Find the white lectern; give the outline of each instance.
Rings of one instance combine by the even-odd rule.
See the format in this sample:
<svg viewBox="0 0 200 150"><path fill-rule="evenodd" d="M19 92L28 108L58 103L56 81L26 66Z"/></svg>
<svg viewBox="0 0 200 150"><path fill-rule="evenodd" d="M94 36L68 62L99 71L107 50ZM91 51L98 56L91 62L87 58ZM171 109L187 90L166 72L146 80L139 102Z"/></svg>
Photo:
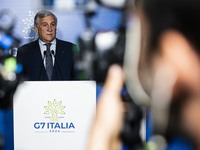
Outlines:
<svg viewBox="0 0 200 150"><path fill-rule="evenodd" d="M17 90L14 97L14 144L15 150L82 150L86 149L87 139L91 124L92 121L95 116L96 104L96 83L92 81L42 81L38 82L25 82L20 85Z"/></svg>

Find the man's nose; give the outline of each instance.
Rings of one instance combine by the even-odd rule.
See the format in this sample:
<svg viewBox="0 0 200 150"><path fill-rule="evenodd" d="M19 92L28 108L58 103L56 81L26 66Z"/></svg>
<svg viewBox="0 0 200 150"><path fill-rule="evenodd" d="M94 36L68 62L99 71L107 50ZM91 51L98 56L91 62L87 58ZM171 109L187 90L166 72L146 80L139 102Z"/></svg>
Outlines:
<svg viewBox="0 0 200 150"><path fill-rule="evenodd" d="M52 26L49 25L47 28L47 31L52 31Z"/></svg>

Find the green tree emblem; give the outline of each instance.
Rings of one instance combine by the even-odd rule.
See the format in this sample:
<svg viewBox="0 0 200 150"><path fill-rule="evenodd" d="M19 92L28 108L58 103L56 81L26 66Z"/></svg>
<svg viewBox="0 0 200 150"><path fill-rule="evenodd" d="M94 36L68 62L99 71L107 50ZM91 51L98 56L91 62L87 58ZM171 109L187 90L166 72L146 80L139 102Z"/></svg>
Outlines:
<svg viewBox="0 0 200 150"><path fill-rule="evenodd" d="M61 101L58 101L54 99L53 101L48 101L48 102L47 106L44 106L45 110L44 114L49 115L51 114L51 121L57 121L59 120L58 116L60 115L64 115L66 113L64 112L65 106L63 106Z"/></svg>

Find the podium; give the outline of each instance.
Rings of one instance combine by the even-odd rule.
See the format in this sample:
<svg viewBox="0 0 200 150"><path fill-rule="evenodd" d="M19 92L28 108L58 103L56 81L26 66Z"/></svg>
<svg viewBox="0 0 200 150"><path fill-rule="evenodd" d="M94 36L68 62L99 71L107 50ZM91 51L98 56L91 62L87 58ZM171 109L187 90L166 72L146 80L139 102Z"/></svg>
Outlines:
<svg viewBox="0 0 200 150"><path fill-rule="evenodd" d="M96 106L96 83L93 81L37 81L31 82L28 81L23 83L18 87L14 97L14 149L17 150L82 150L86 149L87 140L92 121L95 116Z"/></svg>

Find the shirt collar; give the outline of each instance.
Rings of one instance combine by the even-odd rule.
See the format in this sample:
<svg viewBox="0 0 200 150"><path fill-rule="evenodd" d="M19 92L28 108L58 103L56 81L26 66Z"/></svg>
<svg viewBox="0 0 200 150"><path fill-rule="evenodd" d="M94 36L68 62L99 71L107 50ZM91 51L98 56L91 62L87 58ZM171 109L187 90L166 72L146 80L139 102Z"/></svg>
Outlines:
<svg viewBox="0 0 200 150"><path fill-rule="evenodd" d="M51 43L50 41L51 45L55 45L56 43L56 39L54 39ZM43 45L46 44L46 43L39 39L39 43Z"/></svg>
<svg viewBox="0 0 200 150"><path fill-rule="evenodd" d="M41 50L41 51L43 55L43 51L47 50L46 49L45 43L46 45L46 43L39 39L39 43ZM54 39L51 43L50 41L51 45L51 50L53 50L55 55L56 53L56 39Z"/></svg>

